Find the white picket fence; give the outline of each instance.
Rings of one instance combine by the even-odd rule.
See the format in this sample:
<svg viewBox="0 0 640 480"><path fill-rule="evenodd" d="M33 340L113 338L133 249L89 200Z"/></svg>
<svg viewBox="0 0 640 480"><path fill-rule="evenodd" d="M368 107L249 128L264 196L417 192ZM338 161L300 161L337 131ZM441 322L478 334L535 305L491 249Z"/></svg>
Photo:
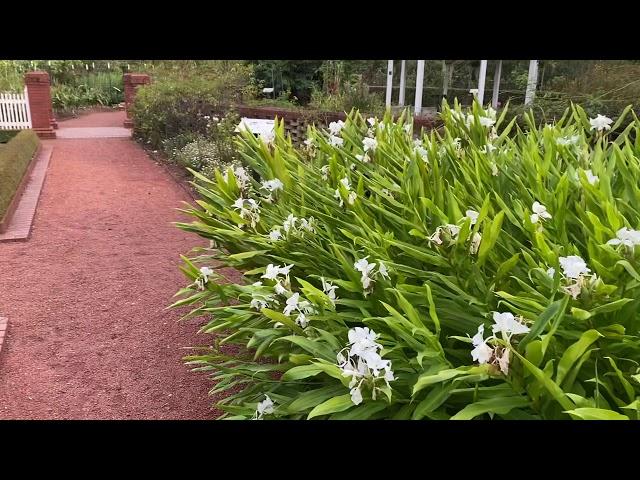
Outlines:
<svg viewBox="0 0 640 480"><path fill-rule="evenodd" d="M25 87L24 94L8 93L0 93L0 130L7 130L26 129L32 127L27 91Z"/></svg>

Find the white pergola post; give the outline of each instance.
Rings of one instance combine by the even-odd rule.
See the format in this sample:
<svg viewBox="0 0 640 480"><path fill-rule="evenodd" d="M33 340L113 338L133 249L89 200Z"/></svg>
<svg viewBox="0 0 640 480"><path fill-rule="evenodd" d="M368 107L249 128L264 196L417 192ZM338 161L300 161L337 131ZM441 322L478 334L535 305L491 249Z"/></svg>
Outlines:
<svg viewBox="0 0 640 480"><path fill-rule="evenodd" d="M525 99L524 104L528 105L532 103L535 97L536 88L538 75L538 60L530 60L528 77L528 81L525 95Z"/></svg>
<svg viewBox="0 0 640 480"><path fill-rule="evenodd" d="M406 69L406 61L402 59L401 64L400 84L399 91L399 101L398 103L401 107L405 105L405 87L406 81L405 83Z"/></svg>
<svg viewBox="0 0 640 480"><path fill-rule="evenodd" d="M492 109L498 109L499 87L501 78L502 60L499 60L498 64L497 64L494 76L493 88L492 103Z"/></svg>
<svg viewBox="0 0 640 480"><path fill-rule="evenodd" d="M422 109L422 99L424 76L424 72L425 60L418 60L417 63L416 86L415 98L414 107L414 116L420 116Z"/></svg>
<svg viewBox="0 0 640 480"><path fill-rule="evenodd" d="M386 95L386 99L385 103L387 108L391 107L392 92L393 74L393 60L388 60L387 75Z"/></svg>
<svg viewBox="0 0 640 480"><path fill-rule="evenodd" d="M477 98L480 105L483 105L486 75L487 65L487 60L481 60L480 65L479 77L478 82L478 91Z"/></svg>
<svg viewBox="0 0 640 480"><path fill-rule="evenodd" d="M442 96L445 97L447 96L448 92L449 81L446 60L443 60L442 66L443 82L443 87Z"/></svg>

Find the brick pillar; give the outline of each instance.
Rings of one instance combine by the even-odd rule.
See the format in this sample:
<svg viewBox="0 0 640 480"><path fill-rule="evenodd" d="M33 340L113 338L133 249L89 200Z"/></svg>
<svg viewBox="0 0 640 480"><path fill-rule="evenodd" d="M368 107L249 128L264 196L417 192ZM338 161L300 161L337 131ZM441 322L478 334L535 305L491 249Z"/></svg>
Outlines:
<svg viewBox="0 0 640 480"><path fill-rule="evenodd" d="M50 83L49 73L42 71L26 72L24 79L29 99L29 105L33 130L42 138L56 138L56 134L52 122L52 115Z"/></svg>
<svg viewBox="0 0 640 480"><path fill-rule="evenodd" d="M124 128L133 128L133 122L130 116L130 109L134 102L137 88L141 85L150 84L151 80L150 75L144 74L127 73L123 75L126 118L124 122Z"/></svg>

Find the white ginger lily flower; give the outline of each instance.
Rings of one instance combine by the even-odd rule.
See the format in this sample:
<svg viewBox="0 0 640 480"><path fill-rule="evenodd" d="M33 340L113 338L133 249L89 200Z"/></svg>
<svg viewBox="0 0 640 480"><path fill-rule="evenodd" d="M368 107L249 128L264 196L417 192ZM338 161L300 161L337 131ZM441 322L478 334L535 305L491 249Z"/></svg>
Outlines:
<svg viewBox="0 0 640 480"><path fill-rule="evenodd" d="M590 130L596 129L597 131L610 130L613 120L605 116L598 114L596 118L591 118L589 121L591 126Z"/></svg>
<svg viewBox="0 0 640 480"><path fill-rule="evenodd" d="M370 126L374 126L377 120L375 118L371 117L367 119L367 123L368 122Z"/></svg>
<svg viewBox="0 0 640 480"><path fill-rule="evenodd" d="M481 116L479 119L480 125L484 126L485 127L492 127L496 122L496 120L488 117Z"/></svg>
<svg viewBox="0 0 640 480"><path fill-rule="evenodd" d="M593 174L592 170L586 170L585 173L587 180L591 185L595 185L599 181L599 177L598 176Z"/></svg>
<svg viewBox="0 0 640 480"><path fill-rule="evenodd" d="M269 264L266 268L265 273L260 277L270 280L275 280L280 273L280 267L277 266L273 264Z"/></svg>
<svg viewBox="0 0 640 480"><path fill-rule="evenodd" d="M471 242L469 252L470 250L470 254L475 255L478 251L482 238L481 234L479 232L475 232L473 236Z"/></svg>
<svg viewBox="0 0 640 480"><path fill-rule="evenodd" d="M581 276L588 274L591 270L587 266L586 262L582 258L578 256L573 255L566 257L560 257L559 260L560 266L562 267L564 275L568 278L573 279L577 279Z"/></svg>
<svg viewBox="0 0 640 480"><path fill-rule="evenodd" d="M295 229L295 223L299 219L292 214L294 213L290 213L284 222L283 224L283 228L286 233L288 233L292 228Z"/></svg>
<svg viewBox="0 0 640 480"><path fill-rule="evenodd" d="M484 338L484 325L481 324L478 328L478 332L474 336L472 339L472 343L475 348L471 352L471 354L473 361L476 361L481 364L485 364L489 362L493 354L493 350L486 342Z"/></svg>
<svg viewBox="0 0 640 480"><path fill-rule="evenodd" d="M213 275L214 271L211 268L207 267L201 267L199 271L200 271L200 276L195 280L195 284L199 290L205 290L205 284L208 283L209 277L209 276Z"/></svg>
<svg viewBox="0 0 640 480"><path fill-rule="evenodd" d="M353 191L349 193L347 200L349 204L349 205L353 205L357 197L357 196L356 192L353 192Z"/></svg>
<svg viewBox="0 0 640 480"><path fill-rule="evenodd" d="M541 219L545 220L553 217L548 213L546 207L537 201L535 201L532 206L532 211L534 212L530 217L531 223L537 223Z"/></svg>
<svg viewBox="0 0 640 480"><path fill-rule="evenodd" d="M274 286L274 290L276 294L281 295L287 295L285 294L289 291L279 282L278 280Z"/></svg>
<svg viewBox="0 0 640 480"><path fill-rule="evenodd" d="M274 404L268 395L265 395L265 399L257 404L256 414L255 412L254 418L259 420L263 418L264 414L265 415L274 413Z"/></svg>
<svg viewBox="0 0 640 480"><path fill-rule="evenodd" d="M376 263L370 263L366 260L370 257L368 256L358 260L354 263L354 268L358 271L367 276L372 272L376 265Z"/></svg>
<svg viewBox="0 0 640 480"><path fill-rule="evenodd" d="M508 375L509 365L509 361L510 351L508 348L504 348L501 356L497 357L497 361L500 368L500 369L504 375Z"/></svg>
<svg viewBox="0 0 640 480"><path fill-rule="evenodd" d="M471 221L470 225L475 225L479 216L479 212L478 212L474 210L467 210L465 213L465 218L469 218Z"/></svg>
<svg viewBox="0 0 640 480"><path fill-rule="evenodd" d="M287 299L285 308L284 309L283 314L286 315L290 315L294 310L298 310L299 312L299 300L300 294L297 292Z"/></svg>
<svg viewBox="0 0 640 480"><path fill-rule="evenodd" d="M492 328L494 334L501 332L507 335L517 335L527 333L531 330L529 327L518 321L512 313L508 312L498 313L500 312L493 312L493 319L495 323Z"/></svg>
<svg viewBox="0 0 640 480"><path fill-rule="evenodd" d="M556 144L564 146L568 145L577 144L581 136L577 135L573 135L575 136L567 137L561 137L556 140Z"/></svg>
<svg viewBox="0 0 640 480"><path fill-rule="evenodd" d="M361 391L359 387L355 387L350 390L350 393L352 402L356 405L358 405L362 403L363 399Z"/></svg>
<svg viewBox="0 0 640 480"><path fill-rule="evenodd" d="M325 165L320 169L321 171L323 181L324 180L328 180L329 169L329 165Z"/></svg>
<svg viewBox="0 0 640 480"><path fill-rule="evenodd" d="M453 239L457 238L458 235L460 231L460 227L457 225L451 224L447 224L446 227L448 230Z"/></svg>
<svg viewBox="0 0 640 480"><path fill-rule="evenodd" d="M324 277L321 277L322 285L323 292L328 296L332 303L337 299L335 291L338 287L333 285L329 282L325 281Z"/></svg>
<svg viewBox="0 0 640 480"><path fill-rule="evenodd" d="M390 279L386 265L381 261L378 262L379 266L378 269L378 273L384 278L388 280L389 279Z"/></svg>
<svg viewBox="0 0 640 480"><path fill-rule="evenodd" d="M331 146L335 147L339 147L343 145L344 143L344 139L341 138L334 135L331 135L329 139L330 141Z"/></svg>
<svg viewBox="0 0 640 480"><path fill-rule="evenodd" d="M200 273L203 277L205 280L205 284L208 279L209 276L213 275L214 271L209 267L205 266L200 268Z"/></svg>
<svg viewBox="0 0 640 480"><path fill-rule="evenodd" d="M378 143L376 139L375 138L371 138L365 137L363 140L363 147L365 152L372 151L374 151L377 147Z"/></svg>
<svg viewBox="0 0 640 480"><path fill-rule="evenodd" d="M271 192L275 192L278 190L283 190L284 185L283 185L282 181L277 178L271 180L263 181L262 185L262 189L265 189Z"/></svg>
<svg viewBox="0 0 640 480"><path fill-rule="evenodd" d="M309 217L309 219L304 218L300 218L300 224L299 229L307 231L311 233L315 233L315 226L314 228L315 221L314 217Z"/></svg>
<svg viewBox="0 0 640 480"><path fill-rule="evenodd" d="M269 306L267 301L263 299L259 298L254 298L251 300L250 307L254 308L259 311L263 308L265 308Z"/></svg>
<svg viewBox="0 0 640 480"><path fill-rule="evenodd" d="M300 312L296 318L295 321L296 325L297 324L302 328L306 328L308 324L308 320L303 312Z"/></svg>
<svg viewBox="0 0 640 480"><path fill-rule="evenodd" d="M549 277L553 279L555 276L555 272L556 272L555 268L551 267L547 269L546 273Z"/></svg>
<svg viewBox="0 0 640 480"><path fill-rule="evenodd" d="M485 144L480 150L481 153L486 153L484 154L490 153L496 150L498 148L493 145L489 143L487 144Z"/></svg>
<svg viewBox="0 0 640 480"><path fill-rule="evenodd" d="M340 121L330 123L328 128L332 135L338 135L341 131L345 124L342 120L338 120Z"/></svg>
<svg viewBox="0 0 640 480"><path fill-rule="evenodd" d="M636 245L640 245L640 231L636 230L631 230L626 227L623 227L616 232L616 238L609 240L606 244L613 245L623 245L630 248L634 248Z"/></svg>
<svg viewBox="0 0 640 480"><path fill-rule="evenodd" d="M429 163L428 151L423 147L422 146L418 146L414 148L414 152L418 154L422 159L424 163Z"/></svg>
<svg viewBox="0 0 640 480"><path fill-rule="evenodd" d="M282 234L279 228L280 227L277 227L270 231L269 235L269 239L272 241L276 241L282 238Z"/></svg>

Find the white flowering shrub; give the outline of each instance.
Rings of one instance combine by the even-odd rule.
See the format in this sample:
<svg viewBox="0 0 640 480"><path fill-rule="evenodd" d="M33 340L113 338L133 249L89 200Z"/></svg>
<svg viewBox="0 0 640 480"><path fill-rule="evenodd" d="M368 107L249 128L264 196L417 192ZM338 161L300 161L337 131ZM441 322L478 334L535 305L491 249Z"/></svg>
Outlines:
<svg viewBox="0 0 640 480"><path fill-rule="evenodd" d="M608 137L624 120L589 119L581 108L574 105L557 124L537 127L530 116L526 133L476 104L470 112L444 104L441 115L445 126L416 141L407 119L364 119L357 113L323 131L311 129L302 151L294 148L281 122L269 142L243 133L238 149L251 172L217 171L211 180L195 173L202 198L189 212L196 220L178 227L211 240L211 248L186 261L183 270L191 283L180 291L176 306L192 305L190 316L207 315L208 322L201 331L211 335L212 347L186 358L194 368L209 371L216 383L211 393L227 392L218 407L233 419L321 418L338 419L638 419L640 404L640 214L640 122L634 120L615 140ZM244 273L244 283L228 282L219 267L233 267Z"/></svg>

